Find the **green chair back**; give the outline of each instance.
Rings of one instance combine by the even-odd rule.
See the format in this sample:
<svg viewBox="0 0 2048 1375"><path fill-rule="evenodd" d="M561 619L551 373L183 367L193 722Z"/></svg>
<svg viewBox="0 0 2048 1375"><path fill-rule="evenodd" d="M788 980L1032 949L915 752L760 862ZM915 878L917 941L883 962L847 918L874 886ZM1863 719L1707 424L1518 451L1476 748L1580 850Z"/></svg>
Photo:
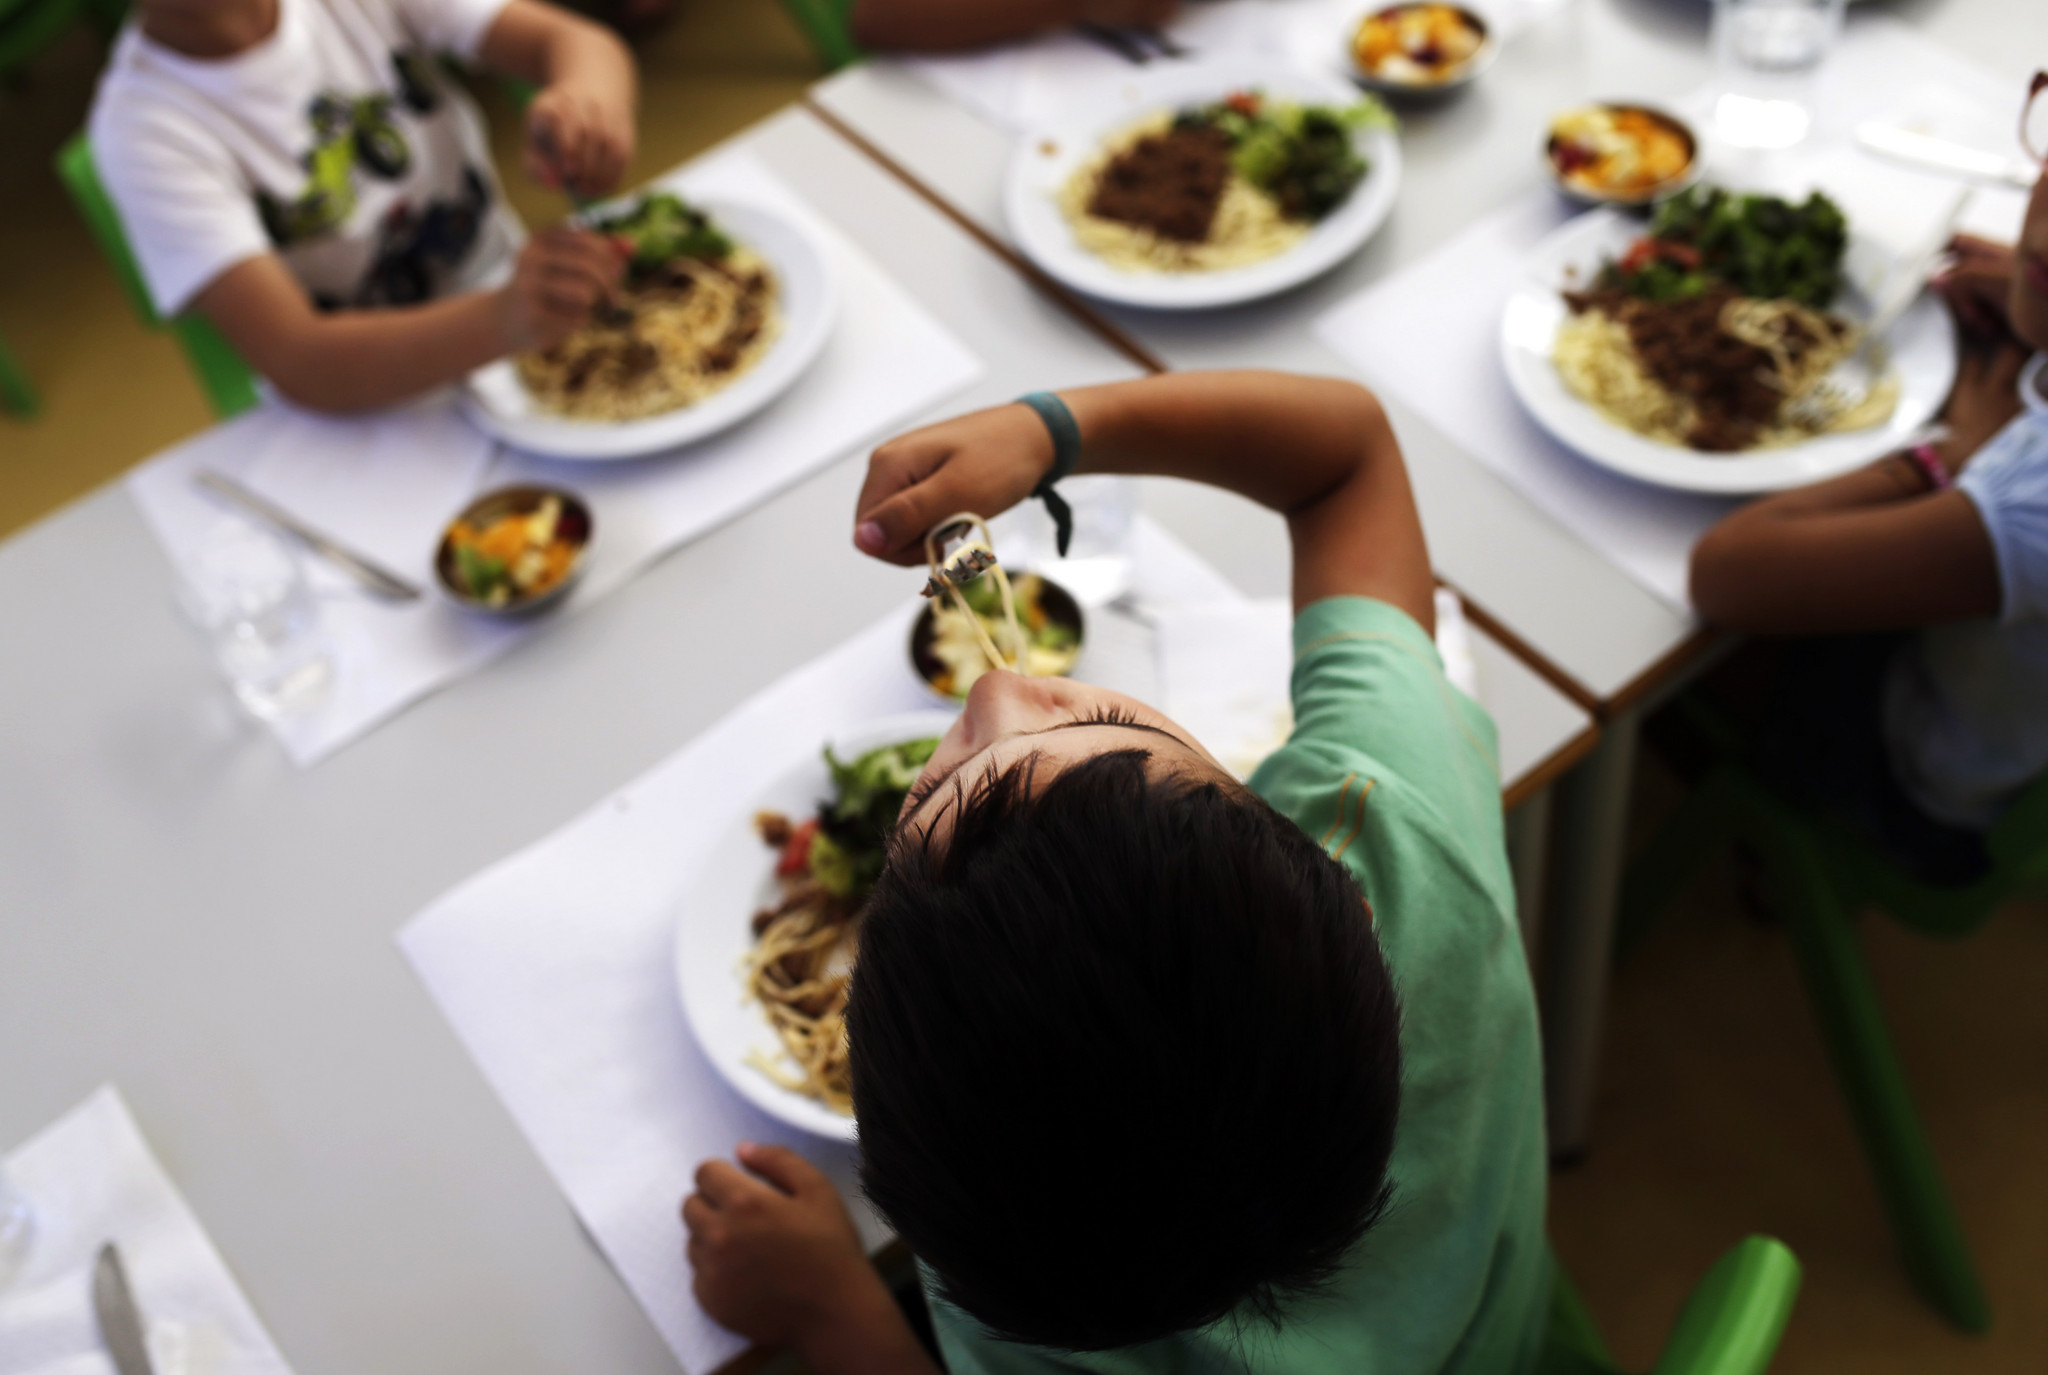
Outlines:
<svg viewBox="0 0 2048 1375"><path fill-rule="evenodd" d="M1726 1253L1693 1290L1651 1375L1762 1375L1767 1370L1789 1317L1801 1282L1801 1267L1791 1251L1775 1239L1752 1235ZM1586 1308L1561 1266L1556 1266L1547 1336L1534 1375L1620 1375Z"/></svg>
<svg viewBox="0 0 2048 1375"><path fill-rule="evenodd" d="M836 71L861 60L864 54L852 37L850 18L852 0L783 0L785 7L810 41L828 71Z"/></svg>
<svg viewBox="0 0 2048 1375"><path fill-rule="evenodd" d="M82 132L66 143L57 154L56 169L139 318L152 328L168 328L178 341L216 416L225 419L253 407L260 400L254 371L208 321L189 311L167 322L158 315L138 267L117 209L98 177L87 138Z"/></svg>
<svg viewBox="0 0 2048 1375"><path fill-rule="evenodd" d="M0 338L0 408L26 419L34 416L40 408L38 395L4 340Z"/></svg>

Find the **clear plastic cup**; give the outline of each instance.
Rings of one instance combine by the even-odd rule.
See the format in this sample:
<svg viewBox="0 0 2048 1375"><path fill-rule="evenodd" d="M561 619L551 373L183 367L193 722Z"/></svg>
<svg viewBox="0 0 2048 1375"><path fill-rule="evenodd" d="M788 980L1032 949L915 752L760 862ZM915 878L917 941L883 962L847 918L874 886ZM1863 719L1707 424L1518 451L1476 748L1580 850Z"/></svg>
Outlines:
<svg viewBox="0 0 2048 1375"><path fill-rule="evenodd" d="M1756 149L1786 148L1801 142L1812 128L1813 79L1840 39L1846 0L1714 0L1712 34L1716 65L1715 131L1723 141L1738 147Z"/></svg>
<svg viewBox="0 0 2048 1375"><path fill-rule="evenodd" d="M268 720L310 708L325 696L333 675L333 658L312 592L293 552L270 533L238 520L224 518L203 536L179 567L179 601L189 619L204 634L237 699L253 716Z"/></svg>
<svg viewBox="0 0 2048 1375"><path fill-rule="evenodd" d="M1067 589L1084 608L1102 605L1127 591L1131 583L1130 549L1138 506L1137 487L1131 478L1099 475L1067 478L1056 486L1073 511L1074 529L1066 557L1058 556L1055 527L1042 502L1031 500L1005 514L996 528L998 556L1008 565L1044 574Z"/></svg>

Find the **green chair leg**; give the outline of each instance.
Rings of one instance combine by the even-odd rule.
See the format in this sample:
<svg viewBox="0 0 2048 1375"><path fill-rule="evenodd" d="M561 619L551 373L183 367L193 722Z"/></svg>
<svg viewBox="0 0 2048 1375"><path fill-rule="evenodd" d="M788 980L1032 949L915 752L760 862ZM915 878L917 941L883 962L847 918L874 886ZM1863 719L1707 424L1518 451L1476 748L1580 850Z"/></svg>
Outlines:
<svg viewBox="0 0 2048 1375"><path fill-rule="evenodd" d="M1535 1375L1614 1375L1616 1368L1609 1350L1589 1310L1562 1265L1553 1259L1553 1282L1544 1348Z"/></svg>
<svg viewBox="0 0 2048 1375"><path fill-rule="evenodd" d="M40 408L38 395L4 341L0 339L0 407L22 418L32 418Z"/></svg>
<svg viewBox="0 0 2048 1375"><path fill-rule="evenodd" d="M1735 779L1731 769L1716 767L1696 786L1627 867L1619 900L1614 941L1615 960L1623 960L1639 945L1659 916L1686 890L1713 853L1728 842L1736 827Z"/></svg>
<svg viewBox="0 0 2048 1375"><path fill-rule="evenodd" d="M240 355L203 317L187 314L171 322L171 330L177 338L217 417L227 419L254 407L260 399L254 373Z"/></svg>
<svg viewBox="0 0 2048 1375"><path fill-rule="evenodd" d="M1976 1268L1899 1065L1856 932L1804 830L1759 790L1750 802L1760 823L1757 840L1790 922L1793 948L1826 1044L1913 1281L1925 1298L1959 1328L1974 1333L1988 1330L1992 1316Z"/></svg>

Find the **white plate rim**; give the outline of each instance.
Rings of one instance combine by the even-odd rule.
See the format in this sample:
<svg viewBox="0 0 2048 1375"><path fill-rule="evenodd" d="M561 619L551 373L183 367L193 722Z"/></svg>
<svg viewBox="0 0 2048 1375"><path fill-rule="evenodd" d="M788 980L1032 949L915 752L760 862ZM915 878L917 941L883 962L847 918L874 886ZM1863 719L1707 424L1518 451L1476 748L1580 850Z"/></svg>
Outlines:
<svg viewBox="0 0 2048 1375"><path fill-rule="evenodd" d="M689 201L770 262L785 288L784 331L760 362L745 376L699 404L639 420L619 423L579 421L520 407L525 395L507 358L474 371L459 389L461 408L480 429L516 449L556 459L591 462L634 459L700 442L747 420L781 396L803 376L829 339L839 303L837 276L828 246L800 219L757 199L719 194L684 194Z"/></svg>
<svg viewBox="0 0 2048 1375"><path fill-rule="evenodd" d="M1334 268L1362 247L1385 222L1398 195L1402 165L1397 137L1385 128L1359 131L1353 140L1372 168L1348 201L1289 252L1245 267L1200 274L1144 274L1119 271L1078 246L1051 193L1109 135L1160 108L1223 98L1232 91L1255 87L1283 98L1329 104L1350 104L1366 98L1356 85L1339 76L1274 61L1224 63L1182 62L1130 78L1082 113L1027 132L1015 147L1006 177L1004 203L1009 232L1017 247L1037 266L1067 286L1099 300L1156 310L1193 310L1240 304L1281 293Z"/></svg>
<svg viewBox="0 0 2048 1375"><path fill-rule="evenodd" d="M1499 344L1502 365L1519 403L1552 438L1598 466L1648 484L1696 493L1737 496L1789 489L1840 476L1901 447L1932 420L1950 389L1956 366L1955 335L1946 310L1932 292L1923 292L1893 330L1894 355L1905 384L1899 406L1886 425L1739 456L1714 456L1653 441L1617 425L1565 389L1550 359L1550 341L1565 309L1557 296L1566 263L1588 268L1644 232L1642 222L1605 207L1574 217L1545 237L1527 255L1500 317ZM1886 261L1883 249L1851 228L1849 256L1851 278L1863 279L1870 265ZM1848 307L1855 312L1863 297L1852 289Z"/></svg>
<svg viewBox="0 0 2048 1375"><path fill-rule="evenodd" d="M855 1140L855 1123L817 1101L783 1088L743 1061L749 1047L775 1052L774 1036L759 1008L746 1002L738 964L753 941L748 926L755 907L772 891L774 855L759 839L753 828L753 815L766 808L800 816L822 799L830 783L821 755L827 743L843 757L891 743L942 735L959 712L928 708L881 717L827 735L807 757L790 763L759 789L706 851L698 872L677 896L672 968L686 1021L706 1060L729 1086L752 1105L783 1122L828 1139ZM729 901L741 887L751 896L743 904Z"/></svg>

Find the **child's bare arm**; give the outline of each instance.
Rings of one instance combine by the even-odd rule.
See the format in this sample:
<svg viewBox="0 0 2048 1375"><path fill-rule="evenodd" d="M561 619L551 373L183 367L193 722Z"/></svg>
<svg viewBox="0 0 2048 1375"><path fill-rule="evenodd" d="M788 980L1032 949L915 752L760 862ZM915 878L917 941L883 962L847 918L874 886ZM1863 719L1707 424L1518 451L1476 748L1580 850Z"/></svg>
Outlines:
<svg viewBox="0 0 2048 1375"><path fill-rule="evenodd" d="M1082 432L1079 471L1175 476L1232 490L1287 516L1293 545L1293 592L1297 608L1332 595L1364 595L1393 603L1433 630L1433 582L1425 540L1397 442L1376 397L1354 383L1269 372L1240 371L1178 374L1061 393ZM955 510L972 509L992 515L1026 498L1052 464L1053 450L1044 425L1029 409L1013 404L929 426L877 448L858 506L856 542L863 551L901 563L919 562L926 528Z"/></svg>
<svg viewBox="0 0 2048 1375"><path fill-rule="evenodd" d="M830 1181L800 1157L779 1147L742 1145L737 1152L742 1169L723 1161L707 1161L696 1173L697 1190L682 1205L695 1296L708 1314L729 1329L764 1345L794 1351L817 1375L939 1375L868 1260L852 1222Z"/></svg>
<svg viewBox="0 0 2048 1375"><path fill-rule="evenodd" d="M616 249L597 236L558 229L538 233L522 251L514 279L504 287L407 307L320 312L282 260L271 254L249 259L226 271L198 294L193 304L283 396L310 409L334 412L364 411L394 404L458 379L475 368L513 352L546 347L564 338L616 284L622 266Z"/></svg>
<svg viewBox="0 0 2048 1375"><path fill-rule="evenodd" d="M488 68L541 87L527 110L524 161L528 174L544 184L562 186L582 197L605 195L618 186L634 153L638 78L631 53L611 31L576 14L540 0L511 0L493 21L480 44L479 57Z"/></svg>
<svg viewBox="0 0 2048 1375"><path fill-rule="evenodd" d="M1087 21L1114 27L1154 26L1168 21L1176 10L1178 0L978 0L972 4L955 0L856 0L851 17L853 35L862 46L885 51L948 51L974 48L1030 36L1046 30Z"/></svg>
<svg viewBox="0 0 2048 1375"><path fill-rule="evenodd" d="M1995 551L1974 502L1957 490L1929 492L1927 479L1910 460L1896 455L1840 478L1766 498L1736 511L1710 530L1693 552L1690 575L1693 606L1711 623L1768 634L1822 634L1905 629L1994 615L2001 597ZM1966 352L1947 410L1952 436L1937 447L1948 470L1957 471L2019 410L2014 384L2025 352L2011 347Z"/></svg>

